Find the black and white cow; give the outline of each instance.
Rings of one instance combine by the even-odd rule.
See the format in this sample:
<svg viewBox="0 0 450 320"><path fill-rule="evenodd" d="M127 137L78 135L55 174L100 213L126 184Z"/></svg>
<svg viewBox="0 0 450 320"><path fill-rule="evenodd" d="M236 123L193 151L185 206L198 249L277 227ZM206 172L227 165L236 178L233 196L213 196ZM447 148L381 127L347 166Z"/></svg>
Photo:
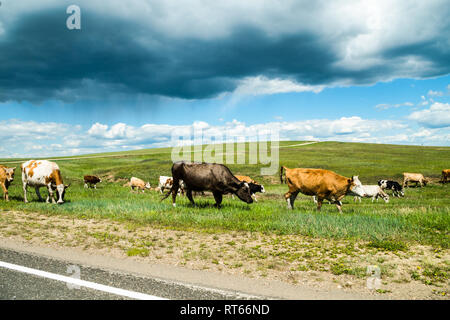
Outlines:
<svg viewBox="0 0 450 320"><path fill-rule="evenodd" d="M264 186L256 183L250 182L249 181L248 185L250 189L250 193L255 202L258 202L256 196L255 192L265 193L265 191ZM234 195L232 195L233 200L234 199Z"/></svg>
<svg viewBox="0 0 450 320"><path fill-rule="evenodd" d="M404 196L404 192L402 187L398 182L390 180L380 180L379 179L378 184L383 190L385 189L394 191L393 192L393 195L398 197L403 196Z"/></svg>

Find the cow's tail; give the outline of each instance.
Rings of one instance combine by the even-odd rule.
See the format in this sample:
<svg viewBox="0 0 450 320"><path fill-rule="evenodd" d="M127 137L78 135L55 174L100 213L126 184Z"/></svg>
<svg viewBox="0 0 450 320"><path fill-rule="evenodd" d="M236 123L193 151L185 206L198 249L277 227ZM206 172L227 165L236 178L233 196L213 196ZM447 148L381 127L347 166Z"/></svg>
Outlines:
<svg viewBox="0 0 450 320"><path fill-rule="evenodd" d="M160 201L162 201L166 199L171 194L173 189L173 184L172 186L168 192L162 197Z"/></svg>
<svg viewBox="0 0 450 320"><path fill-rule="evenodd" d="M283 170L286 169L284 166L281 166L280 169L280 180L281 184L286 183L286 178L285 178L283 183Z"/></svg>

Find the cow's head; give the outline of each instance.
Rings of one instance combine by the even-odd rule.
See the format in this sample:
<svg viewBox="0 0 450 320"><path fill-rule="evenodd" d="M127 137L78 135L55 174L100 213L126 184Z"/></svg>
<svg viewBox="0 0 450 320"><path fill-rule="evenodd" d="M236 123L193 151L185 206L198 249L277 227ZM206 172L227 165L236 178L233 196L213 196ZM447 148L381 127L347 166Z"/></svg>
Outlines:
<svg viewBox="0 0 450 320"><path fill-rule="evenodd" d="M251 193L259 192L261 193L265 193L265 190L263 185L261 185L254 183L249 183L249 185Z"/></svg>
<svg viewBox="0 0 450 320"><path fill-rule="evenodd" d="M241 182L241 183L237 185L237 189L235 192L235 193L238 197L240 199L245 202L249 204L253 202L253 198L252 200L249 184L245 182Z"/></svg>
<svg viewBox="0 0 450 320"><path fill-rule="evenodd" d="M260 185L260 191L261 193L265 193L265 189L263 185Z"/></svg>
<svg viewBox="0 0 450 320"><path fill-rule="evenodd" d="M387 188L387 180L378 180L378 185L383 189Z"/></svg>
<svg viewBox="0 0 450 320"><path fill-rule="evenodd" d="M348 180L349 187L349 191L350 191L356 195L361 197L365 197L365 192L359 179L358 176L352 176L352 178Z"/></svg>
<svg viewBox="0 0 450 320"><path fill-rule="evenodd" d="M15 168L16 167L12 168L5 167L4 169L6 178L6 182L7 180L10 184L13 181L14 177L14 172Z"/></svg>
<svg viewBox="0 0 450 320"><path fill-rule="evenodd" d="M64 199L65 193L67 188L69 188L70 184L66 185L63 184L55 185L53 183L52 188L52 189L56 191L57 199L58 199L57 202L58 204L62 204L64 203Z"/></svg>

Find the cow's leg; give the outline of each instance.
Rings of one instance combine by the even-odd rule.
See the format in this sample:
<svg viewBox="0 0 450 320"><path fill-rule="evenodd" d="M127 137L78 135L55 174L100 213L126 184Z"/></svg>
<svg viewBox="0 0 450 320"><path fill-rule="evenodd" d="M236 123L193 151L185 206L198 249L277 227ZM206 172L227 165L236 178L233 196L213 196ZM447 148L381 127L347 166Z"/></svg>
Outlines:
<svg viewBox="0 0 450 320"><path fill-rule="evenodd" d="M27 196L27 184L25 181L23 184L24 198L24 202L27 203L28 203Z"/></svg>
<svg viewBox="0 0 450 320"><path fill-rule="evenodd" d="M255 201L256 202L258 202L256 196L256 194L253 194L251 195L252 197Z"/></svg>
<svg viewBox="0 0 450 320"><path fill-rule="evenodd" d="M340 214L341 212L342 214L342 208L341 210L342 206L342 203L340 201L336 201L335 203L337 208Z"/></svg>
<svg viewBox="0 0 450 320"><path fill-rule="evenodd" d="M48 191L48 196L46 202L49 203L49 198L51 198L53 204L57 203L56 202L53 196L53 191L51 187L51 182L50 185L49 183L47 187Z"/></svg>
<svg viewBox="0 0 450 320"><path fill-rule="evenodd" d="M94 189L96 189L96 184L94 184Z"/></svg>
<svg viewBox="0 0 450 320"><path fill-rule="evenodd" d="M36 195L37 195L40 202L44 201L43 200L40 193L39 187L36 186L35 189Z"/></svg>
<svg viewBox="0 0 450 320"><path fill-rule="evenodd" d="M324 199L320 197L317 197L317 211L321 211L321 209L323 202Z"/></svg>
<svg viewBox="0 0 450 320"><path fill-rule="evenodd" d="M215 205L218 209L219 208L221 207L222 198L222 196L223 198L222 193L215 191L214 190L213 194L216 202Z"/></svg>
<svg viewBox="0 0 450 320"><path fill-rule="evenodd" d="M179 181L174 179L172 187L172 197L173 207L176 207L176 198L178 193L179 185ZM191 202L193 203L193 199Z"/></svg>
<svg viewBox="0 0 450 320"><path fill-rule="evenodd" d="M88 184L85 182L84 184L84 188L88 188Z"/></svg>
<svg viewBox="0 0 450 320"><path fill-rule="evenodd" d="M299 192L300 191L296 191L292 193L291 194L289 198L289 202L291 206L291 209L295 208L294 207L294 203L297 196Z"/></svg>
<svg viewBox="0 0 450 320"><path fill-rule="evenodd" d="M3 190L4 194L4 197L3 195L4 200L9 201L8 193L8 189L6 187L4 183L1 183L1 186Z"/></svg>
<svg viewBox="0 0 450 320"><path fill-rule="evenodd" d="M298 193L295 188L291 185L289 185L289 189L288 192L285 193L284 196L287 202L288 209L293 209L293 204L291 200L292 194L294 194L296 192ZM294 198L295 200L295 197Z"/></svg>
<svg viewBox="0 0 450 320"><path fill-rule="evenodd" d="M191 204L195 206L195 203L193 198L192 191L191 189L186 189L186 195L189 200L191 203Z"/></svg>

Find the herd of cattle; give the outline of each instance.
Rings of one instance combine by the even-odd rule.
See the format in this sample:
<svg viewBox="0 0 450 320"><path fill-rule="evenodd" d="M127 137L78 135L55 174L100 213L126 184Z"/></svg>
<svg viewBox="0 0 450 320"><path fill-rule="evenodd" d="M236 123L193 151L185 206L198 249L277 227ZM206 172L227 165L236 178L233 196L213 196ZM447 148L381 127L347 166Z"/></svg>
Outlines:
<svg viewBox="0 0 450 320"><path fill-rule="evenodd" d="M412 183L422 186L426 186L429 180L419 173L403 173L403 184L390 180L379 180L377 185L362 185L357 175L350 178L339 175L332 171L323 169L299 168L291 169L281 165L280 172L280 181L287 183L289 190L284 195L289 208L293 209L294 203L298 193L313 197L319 211L325 199L336 205L341 213L342 199L347 195L354 196L356 201L364 197L372 197L372 202L380 197L386 202L390 201L386 190L392 190L393 196L400 197L405 195L403 189ZM176 162L172 166L172 176L160 176L157 190L163 194L167 190L161 201L172 195L172 201L174 208L176 204L176 198L180 193L185 195L194 206L193 194L198 192L211 191L216 202L215 206L220 207L223 195L228 194L235 195L241 200L247 203L251 203L256 199L255 192L266 192L263 186L247 176L233 175L229 168L222 164L206 163ZM43 200L38 189L45 186L49 192L46 201L60 204L64 203L64 193L69 186L63 183L61 171L56 163L45 160L29 160L21 165L24 200L27 204L27 186L34 187L39 200ZM9 201L8 194L8 188L14 178L15 169L0 165L0 184L3 190L4 200ZM142 190L151 189L150 183L132 176L128 185L134 190ZM92 175L84 175L84 188L96 188L96 184L102 181L99 177ZM442 173L441 183L447 183L450 179L450 169L444 169Z"/></svg>

